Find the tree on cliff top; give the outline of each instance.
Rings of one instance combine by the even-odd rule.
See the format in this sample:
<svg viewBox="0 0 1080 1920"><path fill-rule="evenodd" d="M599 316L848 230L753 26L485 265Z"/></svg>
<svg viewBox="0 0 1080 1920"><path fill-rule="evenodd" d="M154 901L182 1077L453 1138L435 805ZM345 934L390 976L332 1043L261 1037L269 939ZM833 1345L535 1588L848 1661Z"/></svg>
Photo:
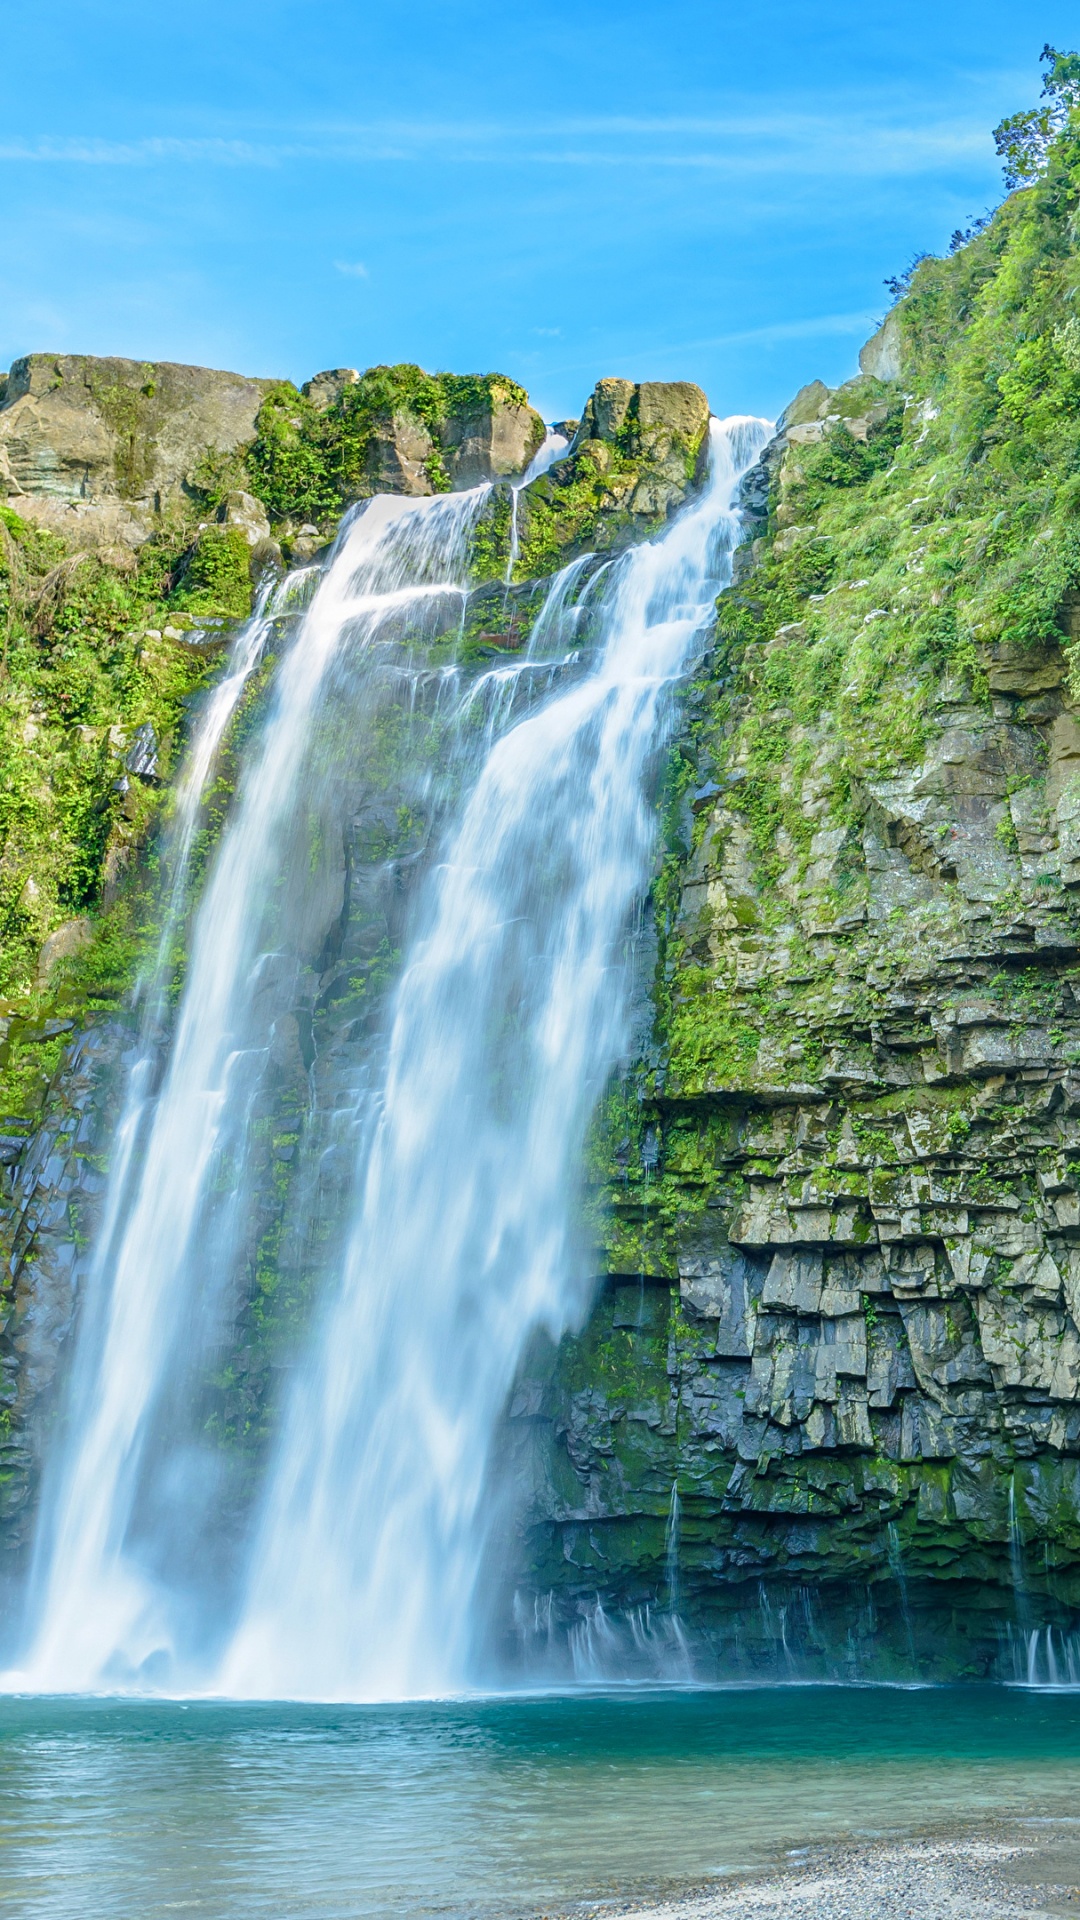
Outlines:
<svg viewBox="0 0 1080 1920"><path fill-rule="evenodd" d="M1050 67L1042 86L1043 105L1008 116L994 129L995 150L1003 158L1005 182L1009 190L1032 183L1043 172L1051 145L1070 123L1071 116L1080 108L1080 54L1073 52L1062 53L1046 44L1039 59Z"/></svg>

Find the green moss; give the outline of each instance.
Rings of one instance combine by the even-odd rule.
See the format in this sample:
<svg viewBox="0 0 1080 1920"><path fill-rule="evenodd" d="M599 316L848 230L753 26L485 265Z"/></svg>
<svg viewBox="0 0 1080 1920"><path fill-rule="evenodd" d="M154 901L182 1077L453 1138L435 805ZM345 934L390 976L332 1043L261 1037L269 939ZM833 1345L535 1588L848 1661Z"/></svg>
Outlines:
<svg viewBox="0 0 1080 1920"><path fill-rule="evenodd" d="M586 440L573 456L531 484L520 499L521 532L519 556L513 577L520 580L548 576L584 551L607 552L657 531L665 515L632 511L633 498L638 482L651 476L655 466L647 450L636 452L612 443Z"/></svg>
<svg viewBox="0 0 1080 1920"><path fill-rule="evenodd" d="M130 848L145 839L158 801L155 792L123 778L125 751L135 728L148 722L158 735L160 768L167 774L185 700L206 670L206 664L177 643L147 637L148 627L160 631L169 620L168 596L178 552L163 536L145 546L132 570L119 571L90 554L68 554L55 536L42 535L6 511L0 543L0 612L5 640L0 679L0 993L17 1002L33 1000L36 956L44 937L61 921L95 908L108 862L122 866Z"/></svg>
<svg viewBox="0 0 1080 1920"><path fill-rule="evenodd" d="M236 527L210 525L202 528L184 569L181 588L173 596L173 605L194 614L213 615L236 619L245 619L251 613L252 593L249 545L242 531Z"/></svg>

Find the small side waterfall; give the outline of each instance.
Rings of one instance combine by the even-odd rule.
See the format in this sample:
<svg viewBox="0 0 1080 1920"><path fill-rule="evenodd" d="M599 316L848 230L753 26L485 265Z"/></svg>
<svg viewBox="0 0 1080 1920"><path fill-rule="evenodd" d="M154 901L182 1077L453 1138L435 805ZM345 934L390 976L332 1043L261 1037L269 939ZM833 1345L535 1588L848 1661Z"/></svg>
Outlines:
<svg viewBox="0 0 1080 1920"><path fill-rule="evenodd" d="M1015 1602L1017 1626L1023 1635L1027 1636L1031 1626L1031 1610L1024 1564L1024 1539L1017 1508L1015 1475L1009 1482L1008 1499L1008 1525L1010 1568Z"/></svg>
<svg viewBox="0 0 1080 1920"><path fill-rule="evenodd" d="M549 429L542 444L520 480L513 483L511 493L511 518L509 552L504 582L509 585L512 579L514 567L520 555L519 508L521 491L555 464L567 450L569 443L564 435Z"/></svg>
<svg viewBox="0 0 1080 1920"><path fill-rule="evenodd" d="M665 1569L669 1612L674 1617L678 1616L680 1605L680 1524L681 1516L677 1480L672 1486L665 1540Z"/></svg>
<svg viewBox="0 0 1080 1920"><path fill-rule="evenodd" d="M894 1521L889 1521L887 1528L887 1553L888 1563L899 1592L902 1616L913 1678L918 1674L918 1665L909 1597L907 1577L898 1527Z"/></svg>
<svg viewBox="0 0 1080 1920"><path fill-rule="evenodd" d="M288 929L308 916L321 879L307 828L318 799L319 768L311 756L339 654L370 649L382 628L425 600L458 594L468 536L487 489L431 499L378 498L351 518L277 677L276 695L197 914L185 989L163 1076L156 1087L157 1053L145 1048L135 1073L114 1158L105 1222L81 1320L67 1437L52 1465L40 1527L33 1600L38 1627L23 1671L8 1684L72 1691L183 1675L185 1647L207 1641L206 1614L215 1610L208 1527L224 1492L196 1416L192 1380L218 1344L252 1197L248 1168L259 1084L299 966ZM158 961L161 970L179 911L201 785L259 639L258 620L211 706L181 790L172 892Z"/></svg>
<svg viewBox="0 0 1080 1920"><path fill-rule="evenodd" d="M711 476L705 492L657 540L630 551L611 567L595 608L601 634L591 669L494 742L443 853L396 995L378 1123L361 1174L343 1274L284 1428L253 1563L247 1608L218 1680L224 1691L249 1696L384 1699L460 1688L473 1672L473 1600L486 1541L488 1450L526 1340L540 1326L556 1339L585 1306L572 1222L586 1125L627 1038L624 933L633 904L647 883L654 834L645 777L672 715L671 694L729 569L736 532L734 485L766 436L765 422L741 420L711 426Z"/></svg>

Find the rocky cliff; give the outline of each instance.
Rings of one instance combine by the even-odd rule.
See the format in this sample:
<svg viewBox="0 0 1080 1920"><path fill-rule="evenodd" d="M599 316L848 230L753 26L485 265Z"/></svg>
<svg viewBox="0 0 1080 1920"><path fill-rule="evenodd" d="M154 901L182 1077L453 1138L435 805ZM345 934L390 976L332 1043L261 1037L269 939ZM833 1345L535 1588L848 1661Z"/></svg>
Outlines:
<svg viewBox="0 0 1080 1920"><path fill-rule="evenodd" d="M1008 1668L1007 1629L1070 1628L1080 1601L1080 690L1080 336L1077 232L1080 138L1064 134L1044 175L945 260L923 261L847 386L804 388L744 488L748 539L685 707L685 733L668 775L666 860L653 897L659 953L652 1043L611 1101L597 1149L594 1194L606 1279L594 1317L557 1355L538 1353L510 1415L534 1488L530 1545L536 1589L554 1593L566 1619L669 1604L674 1550L681 1610L725 1665L984 1672Z"/></svg>

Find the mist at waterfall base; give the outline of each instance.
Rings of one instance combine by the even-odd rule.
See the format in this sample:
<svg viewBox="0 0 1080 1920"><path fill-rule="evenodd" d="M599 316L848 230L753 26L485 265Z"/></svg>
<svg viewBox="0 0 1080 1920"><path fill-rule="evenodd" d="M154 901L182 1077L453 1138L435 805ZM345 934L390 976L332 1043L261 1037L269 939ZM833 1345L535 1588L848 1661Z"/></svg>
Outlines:
<svg viewBox="0 0 1080 1920"><path fill-rule="evenodd" d="M588 1264L574 1236L579 1173L591 1112L628 1045L634 911L648 884L655 835L650 783L674 714L673 694L728 572L737 529L733 490L767 433L763 421L713 422L709 481L661 536L600 567L578 560L553 581L524 656L471 678L439 643L463 620L470 539L491 490L431 498L378 497L348 519L305 611L303 581L275 608L274 675L264 720L244 743L236 801L191 921L182 997L170 1032L165 1019L200 783L209 779L228 714L212 701L196 736L172 831L173 886L128 1081L62 1424L46 1471L27 1609L27 1648L6 1684L37 1691L215 1689L250 1698L379 1699L452 1691L481 1677L493 1519L490 1448L520 1357L536 1328L557 1339L588 1307ZM400 933L404 959L379 1021L352 1023L329 1064L303 1045L320 985L347 935L335 842L393 728L403 735L403 798L427 815L434 856L416 848L417 883ZM295 1324L307 1347L258 1468L217 1429L213 1383L233 1334L257 1221L272 1083L291 1072L305 1082L279 1262L305 1277ZM236 646L227 678L239 700L268 632L265 608ZM375 863L372 888L398 885L403 860Z"/></svg>

